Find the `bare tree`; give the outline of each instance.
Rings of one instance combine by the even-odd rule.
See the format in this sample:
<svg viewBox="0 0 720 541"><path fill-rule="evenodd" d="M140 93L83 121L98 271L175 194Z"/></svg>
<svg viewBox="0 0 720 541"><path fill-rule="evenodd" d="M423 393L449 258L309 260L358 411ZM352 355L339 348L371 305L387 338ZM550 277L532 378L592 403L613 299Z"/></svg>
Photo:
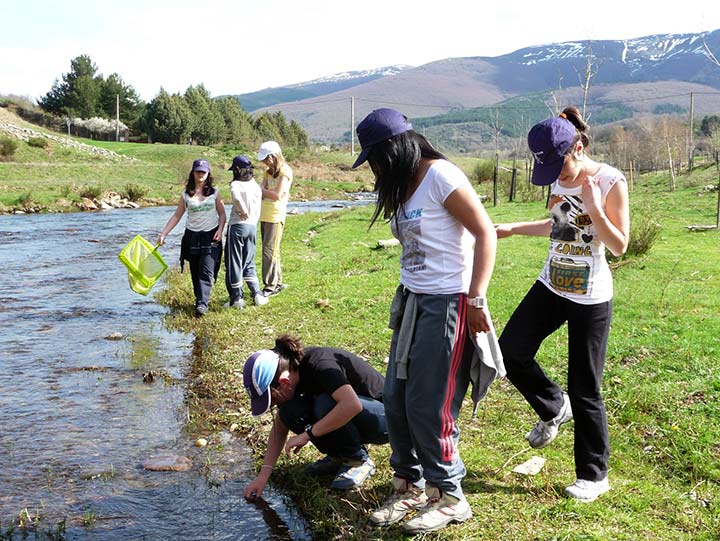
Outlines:
<svg viewBox="0 0 720 541"><path fill-rule="evenodd" d="M556 95L555 91L551 91L550 96L553 102L552 104L548 103L548 100L545 100L545 104L549 111L552 116L556 116L560 114L561 108ZM563 78L562 73L558 73L558 92L562 90L562 86Z"/></svg>
<svg viewBox="0 0 720 541"><path fill-rule="evenodd" d="M589 118L586 114L586 108L591 79L599 73L599 64L596 57L593 55L591 42L588 42L587 51L588 51L584 73L576 70L582 91L582 114L584 118L589 119Z"/></svg>

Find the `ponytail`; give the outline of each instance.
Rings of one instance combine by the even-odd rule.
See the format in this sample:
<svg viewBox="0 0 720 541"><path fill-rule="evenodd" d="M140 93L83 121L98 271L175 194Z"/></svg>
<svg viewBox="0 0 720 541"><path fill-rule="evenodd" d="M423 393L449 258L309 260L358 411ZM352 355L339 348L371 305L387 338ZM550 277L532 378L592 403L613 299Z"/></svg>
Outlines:
<svg viewBox="0 0 720 541"><path fill-rule="evenodd" d="M281 370L287 369L291 371L299 371L300 363L304 355L304 350L301 341L297 338L296 338L286 334L277 337L275 341L275 346L273 349L280 357ZM286 362L287 366L283 366Z"/></svg>

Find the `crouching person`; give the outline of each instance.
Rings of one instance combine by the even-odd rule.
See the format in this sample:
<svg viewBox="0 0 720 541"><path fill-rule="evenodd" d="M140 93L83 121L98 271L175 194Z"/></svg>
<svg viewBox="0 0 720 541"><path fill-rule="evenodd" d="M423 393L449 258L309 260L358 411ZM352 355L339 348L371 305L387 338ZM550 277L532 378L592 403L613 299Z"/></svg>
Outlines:
<svg viewBox="0 0 720 541"><path fill-rule="evenodd" d="M310 441L326 457L306 466L306 472L315 475L333 475L332 489L347 490L358 487L375 472L375 466L368 453L366 444L387 444L388 439L382 395L384 384L383 376L357 355L341 349L326 347L303 347L299 339L286 335L276 338L274 349L256 351L247 360L244 367L244 385L250 397L252 414L259 417L274 405L278 408L268 440L264 461L256 478L245 487L244 495L248 500L260 496L282 451L297 454ZM290 430L296 435L288 438Z"/></svg>

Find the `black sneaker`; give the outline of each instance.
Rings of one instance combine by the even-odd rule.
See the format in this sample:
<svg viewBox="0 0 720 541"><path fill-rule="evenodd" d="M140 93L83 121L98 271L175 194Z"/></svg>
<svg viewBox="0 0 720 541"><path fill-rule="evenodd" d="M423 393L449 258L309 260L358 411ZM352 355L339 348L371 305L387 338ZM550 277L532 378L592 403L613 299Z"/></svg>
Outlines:
<svg viewBox="0 0 720 541"><path fill-rule="evenodd" d="M331 475L336 476L343 465L343 461L338 457L325 456L325 457L310 464L305 467L305 472L310 475Z"/></svg>

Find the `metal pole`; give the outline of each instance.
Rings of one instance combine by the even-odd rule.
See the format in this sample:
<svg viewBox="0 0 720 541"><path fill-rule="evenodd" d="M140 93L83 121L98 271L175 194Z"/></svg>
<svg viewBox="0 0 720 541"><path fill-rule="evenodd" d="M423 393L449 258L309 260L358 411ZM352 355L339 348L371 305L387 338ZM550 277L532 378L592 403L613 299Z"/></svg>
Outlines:
<svg viewBox="0 0 720 541"><path fill-rule="evenodd" d="M119 140L119 94L116 94L116 142L120 141Z"/></svg>
<svg viewBox="0 0 720 541"><path fill-rule="evenodd" d="M354 157L355 153L354 146L354 141L355 137L354 130L355 129L354 122L354 98L355 97L351 96L350 101L351 106L350 109L350 147L351 157Z"/></svg>
<svg viewBox="0 0 720 541"><path fill-rule="evenodd" d="M688 157L688 171L692 172L693 168L694 148L694 141L693 137L694 125L694 93L690 92L689 132Z"/></svg>

